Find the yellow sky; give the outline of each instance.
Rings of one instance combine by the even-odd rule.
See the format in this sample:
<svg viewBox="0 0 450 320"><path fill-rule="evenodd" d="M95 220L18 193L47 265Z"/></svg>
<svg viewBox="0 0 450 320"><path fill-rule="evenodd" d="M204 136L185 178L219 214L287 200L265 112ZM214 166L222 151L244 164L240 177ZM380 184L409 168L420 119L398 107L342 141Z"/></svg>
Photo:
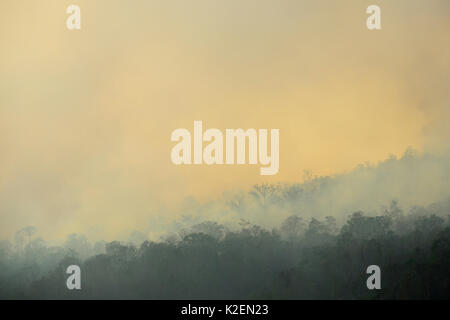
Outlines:
<svg viewBox="0 0 450 320"><path fill-rule="evenodd" d="M19 227L34 225L50 238L83 231L101 224L107 236L113 236L125 229L137 228L162 206L172 206L190 195L205 201L233 188L246 188L258 182L299 181L305 169L319 175L328 175L346 171L365 161L377 162L393 154L401 154L409 145L419 150L440 148L449 138L446 121L449 117L448 105L450 5L447 1L320 1L267 0L195 1L43 0L37 1L1 0L0 9L0 236L11 236ZM275 177L259 176L259 166L175 166L170 162L171 131L183 127L193 131L193 120L202 120L204 128L280 128L280 171ZM374 2L382 7L382 31L367 31L365 8ZM82 27L80 31L67 31L65 9L73 2L81 7Z"/></svg>

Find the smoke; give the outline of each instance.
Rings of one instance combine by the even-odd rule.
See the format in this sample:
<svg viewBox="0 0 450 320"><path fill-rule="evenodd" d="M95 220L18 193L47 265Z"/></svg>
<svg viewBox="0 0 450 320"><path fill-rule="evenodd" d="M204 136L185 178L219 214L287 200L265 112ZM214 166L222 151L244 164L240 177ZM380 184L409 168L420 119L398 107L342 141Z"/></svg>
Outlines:
<svg viewBox="0 0 450 320"><path fill-rule="evenodd" d="M381 215L394 203L406 212L438 203L447 203L450 198L450 155L421 154L409 148L399 159L393 156L376 164L365 163L360 165L350 172L333 176L313 176L306 171L303 182L272 185L257 185L247 191L229 191L217 200L202 204L190 199L181 205L174 214L179 217L175 224L167 223L164 229L176 233L184 229L188 230L199 223L210 220L218 222L232 229L238 228L243 220L269 229L278 226L288 217L293 215L303 218L305 222L312 218L323 219L329 216L335 217L341 226L348 216L355 212L362 211L370 215Z"/></svg>
<svg viewBox="0 0 450 320"><path fill-rule="evenodd" d="M195 1L141 1L131 4L112 0L78 1L82 11L82 30L73 33L65 29L66 9L71 1L43 1L3 0L0 5L0 231L0 237L13 237L16 231L30 225L35 226L41 236L62 241L66 235L76 232L97 240L127 239L131 230L136 230L153 239L208 219L216 219L234 225L242 218L267 226L276 224L290 214L313 216L339 215L362 209L374 212L396 198L403 206L426 205L448 196L448 174L450 77L450 3L445 0L415 1L377 1L382 10L382 31L369 32L365 27L367 1L342 2L330 1ZM256 167L174 167L170 161L170 133L176 128L188 128L199 118L208 128L280 128L280 172L272 178L260 177ZM260 206L257 196L248 194L254 184L298 184L305 169L321 177L299 187L305 196L284 204ZM400 155L410 145L420 154L410 157ZM353 170L357 164L366 161L373 164ZM385 160L390 154L401 160Z"/></svg>

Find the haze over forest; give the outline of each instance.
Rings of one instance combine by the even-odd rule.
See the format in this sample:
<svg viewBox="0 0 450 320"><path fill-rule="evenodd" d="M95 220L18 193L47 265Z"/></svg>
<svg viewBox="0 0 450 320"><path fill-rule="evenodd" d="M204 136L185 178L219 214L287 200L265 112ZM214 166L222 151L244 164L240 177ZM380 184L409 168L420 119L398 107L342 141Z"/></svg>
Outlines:
<svg viewBox="0 0 450 320"><path fill-rule="evenodd" d="M366 30L366 9L373 1L295 0L166 1L78 0L82 16L81 30L66 29L68 0L0 0L0 299L35 298L96 298L181 299L198 298L449 299L450 289L450 0L376 0L382 11L382 30ZM172 130L192 127L194 120L201 120L205 128L279 129L280 149L279 171L274 176L260 176L258 166L174 165L170 159ZM367 265L378 263L383 271L383 292L368 291L365 285ZM77 263L83 271L83 290L76 292L66 290L66 266Z"/></svg>
<svg viewBox="0 0 450 320"><path fill-rule="evenodd" d="M131 230L137 230L155 240L168 231L165 225L181 221L187 210L203 210L203 220L222 216L204 209L212 202L218 212L228 208L221 202L240 192L247 193L256 184L300 183L306 170L319 177L341 175L368 161L373 167L393 155L400 159L409 146L426 157L447 160L450 137L449 79L450 73L450 3L446 0L418 0L378 1L382 11L382 30L371 32L365 28L367 1L294 1L290 0L208 1L164 1L78 0L83 19L81 30L72 32L66 26L68 0L3 0L0 5L0 239L13 239L16 231L30 225L36 227L38 235L59 244L71 233L85 234L92 240L126 240ZM256 166L175 166L170 160L170 133L177 128L191 128L194 120L202 120L206 128L280 128L280 169L277 175L261 177ZM367 188L358 188L367 176L352 174L338 179L340 187L324 189L330 196L320 196L321 201L334 201L300 214L327 215L326 209L339 216L359 207L372 211L396 197L403 206L429 204L439 199L447 188L441 177L447 175L445 163L425 159L415 173L407 173L407 166L389 169L395 178L367 181ZM268 226L285 218L286 212L253 214L257 222ZM352 196L358 204L350 204Z"/></svg>
<svg viewBox="0 0 450 320"><path fill-rule="evenodd" d="M390 159L374 168L361 167L349 174L333 178L313 178L302 184L288 185L257 185L250 191L229 199L227 210L212 202L201 207L191 203L185 205L185 216L179 221L163 227L170 231L155 241L150 241L144 232L132 231L127 241L93 241L81 234L70 234L62 245L55 246L36 236L36 229L31 226L18 230L13 241L0 241L0 298L7 299L450 299L450 195L441 192L442 199L425 206L402 206L400 200L393 200L373 212L351 209L359 204L367 206L369 193L378 197L383 192L398 195L407 194L410 201L421 201L417 181L409 180L409 187L385 190L398 176L398 170L413 177L424 167L429 172L449 165L449 161L431 156L418 156L409 151L400 159ZM66 267L74 264L80 266L82 271L82 290L69 291L66 287ZM382 273L382 290L366 290L366 268L373 264L380 266ZM351 184L359 192L353 192L349 201L339 192L340 185ZM253 222L265 216L265 226ZM216 212L209 221L204 219L206 213ZM445 184L450 180L444 174L441 181ZM279 223L267 218L277 216ZM437 170L438 175L450 172ZM370 185L369 181L380 183ZM225 220L218 222L214 218Z"/></svg>

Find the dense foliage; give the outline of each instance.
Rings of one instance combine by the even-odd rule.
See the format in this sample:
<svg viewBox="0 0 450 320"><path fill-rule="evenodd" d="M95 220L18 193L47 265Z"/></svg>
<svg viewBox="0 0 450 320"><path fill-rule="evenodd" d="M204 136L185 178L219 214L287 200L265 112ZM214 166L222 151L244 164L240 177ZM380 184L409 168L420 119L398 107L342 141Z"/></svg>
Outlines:
<svg viewBox="0 0 450 320"><path fill-rule="evenodd" d="M189 232L185 230L178 235L159 242L144 241L140 246L117 242L92 244L82 235L70 235L64 247L47 247L41 239L32 239L33 228L19 230L14 244L4 241L0 245L0 298L75 299L107 298L118 299L351 299L450 299L450 244L449 201L425 208L413 208L405 215L395 202L380 216L369 216L357 211L349 216L347 221L340 229L332 216L320 221L314 218L309 221L294 215L289 217L277 228L267 230L243 220L240 228L232 231L217 223L208 221L192 226ZM82 289L69 291L66 287L66 267L72 264L80 265L82 272ZM366 286L366 268L373 263L381 268L382 290L368 290Z"/></svg>

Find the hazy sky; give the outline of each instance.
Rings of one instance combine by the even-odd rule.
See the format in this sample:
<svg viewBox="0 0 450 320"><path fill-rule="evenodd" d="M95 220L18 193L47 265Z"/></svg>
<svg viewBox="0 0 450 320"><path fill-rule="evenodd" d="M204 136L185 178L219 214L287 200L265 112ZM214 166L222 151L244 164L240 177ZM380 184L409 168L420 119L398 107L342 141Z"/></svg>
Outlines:
<svg viewBox="0 0 450 320"><path fill-rule="evenodd" d="M285 0L169 1L77 0L1 0L0 5L0 238L10 237L18 228L34 224L47 238L57 238L71 232L92 232L99 227L107 238L146 224L149 216L164 214L161 208L174 206L189 195L206 201L230 189L247 188L257 182L299 181L305 169L322 176L348 171L364 161L378 162L391 154L400 155L408 146L435 153L448 148L450 111L450 0L349 1ZM280 170L276 176L259 176L259 166L174 166L170 159L171 131L183 127L193 131L193 120L202 120L204 128L280 128ZM378 3L382 10L382 31L368 31L365 24L367 5ZM81 6L82 26L78 32L66 29L66 9L71 3Z"/></svg>

